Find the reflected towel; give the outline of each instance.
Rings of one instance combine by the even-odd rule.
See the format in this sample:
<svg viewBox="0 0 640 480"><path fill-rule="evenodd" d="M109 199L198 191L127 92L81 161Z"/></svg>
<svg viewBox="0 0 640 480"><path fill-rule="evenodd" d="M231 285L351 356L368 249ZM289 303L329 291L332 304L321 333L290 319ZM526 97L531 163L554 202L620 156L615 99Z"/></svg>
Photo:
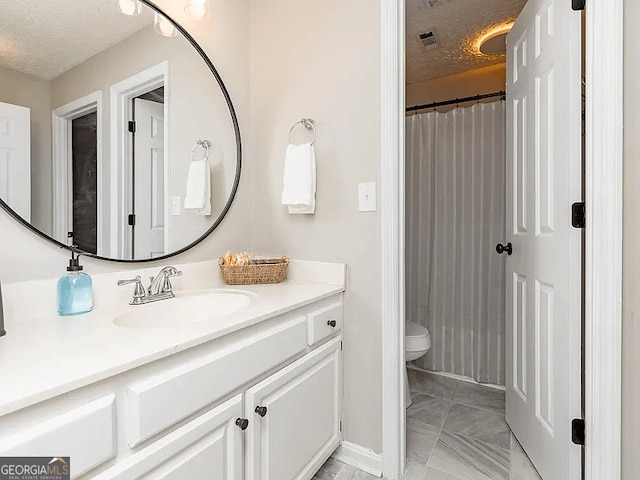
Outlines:
<svg viewBox="0 0 640 480"><path fill-rule="evenodd" d="M307 143L299 145L288 145L285 156L285 161L283 177L283 190L281 200L283 205L288 206L288 210L290 214L314 214L315 210L316 178L316 164L315 151L312 144Z"/></svg>
<svg viewBox="0 0 640 480"><path fill-rule="evenodd" d="M202 160L194 160L190 162L187 179L185 200L184 201L184 210L195 210L197 215L211 215L211 178L208 160L206 158Z"/></svg>

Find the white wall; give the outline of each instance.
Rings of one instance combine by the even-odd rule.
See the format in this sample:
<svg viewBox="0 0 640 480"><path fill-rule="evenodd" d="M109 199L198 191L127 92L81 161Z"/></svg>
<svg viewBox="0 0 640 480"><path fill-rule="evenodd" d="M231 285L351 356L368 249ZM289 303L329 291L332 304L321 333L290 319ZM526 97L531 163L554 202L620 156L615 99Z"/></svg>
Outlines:
<svg viewBox="0 0 640 480"><path fill-rule="evenodd" d="M245 150L243 173L237 197L227 217L213 235L192 250L162 265L216 258L228 249L348 263L348 283L345 298L345 348L344 435L347 440L381 453L381 346L380 213L357 213L357 182L380 181L380 4L369 0L325 0L315 3L286 0L212 0L212 11L208 21L191 25L190 31L203 46L221 73L238 112ZM317 126L318 192L317 214L313 216L289 216L279 202L284 151L290 126L303 116L314 118ZM67 261L65 253L31 234L0 211L0 277L5 283L63 274ZM116 270L139 270L139 266L87 260L83 262L88 274ZM158 5L180 21L184 19L181 4L168 0L161 0Z"/></svg>
<svg viewBox="0 0 640 480"><path fill-rule="evenodd" d="M369 0L324 0L320 2L302 2L298 0L252 0L251 5L251 151L256 163L252 217L254 249L262 253L341 262L348 264L347 292L345 296L344 401L344 439L381 452L381 348L380 213L358 213L357 182L380 181L380 4ZM291 125L303 117L315 118L317 133L317 210L314 216L291 216L280 203L284 154Z"/></svg>
<svg viewBox="0 0 640 480"><path fill-rule="evenodd" d="M108 201L110 185L108 176L111 161L121 161L110 148L110 124L112 113L110 109L110 90L113 85L165 61L169 62L168 84L165 93L170 96L168 100L170 119L169 151L165 153L165 160L169 162L171 171L169 197L178 196L184 201L187 174L191 150L198 139L207 139L213 144L209 162L212 169L212 216L197 216L191 212L183 211L181 216L169 216L170 239L167 251L174 251L187 245L204 233L220 213L232 188L235 172L236 144L229 111L224 97L209 69L186 39L180 35L171 39L158 35L150 24L121 42L66 72L53 81L51 87L51 103L53 109L69 103L95 91L101 91L103 104L102 116L103 124L102 161L104 175L102 181L104 196ZM99 228L103 235L105 246L109 244L108 228ZM109 219L109 204L104 201L103 219ZM202 155L203 151L198 148L197 155Z"/></svg>
<svg viewBox="0 0 640 480"><path fill-rule="evenodd" d="M640 17L640 4L635 0L625 0L624 5L624 43L625 47L624 68L624 139L623 216L623 323L622 340L623 344L622 375L622 480L637 480L640 470L640 375L638 371L640 364L640 282L640 225L638 221L640 217L640 164L638 160L640 155L640 58L637 53L637 46L640 42L640 31L637 27Z"/></svg>
<svg viewBox="0 0 640 480"><path fill-rule="evenodd" d="M28 107L31 111L31 170L32 174L31 193L31 223L44 232L51 233L52 227L51 196L52 192L51 177L51 125L50 88L49 82L23 73L0 66L0 102Z"/></svg>
<svg viewBox="0 0 640 480"><path fill-rule="evenodd" d="M419 105L495 92L505 90L506 86L506 63L492 66L481 68L411 84L406 85L406 106ZM437 109L443 111L446 109Z"/></svg>
<svg viewBox="0 0 640 480"><path fill-rule="evenodd" d="M158 0L157 3L178 21L183 23L213 61L226 84L237 111L243 136L249 136L249 46L248 41L249 9L248 0L214 0L210 2L211 14L208 20L197 22L187 19L181 6L170 0ZM3 283L58 276L64 272L67 262L67 254L45 241L38 238L10 218L4 211L0 211L0 277ZM250 182L251 162L247 160L236 199L228 215L213 235L199 246L169 262L165 261L156 264L178 263L216 258L230 248L249 249L251 222ZM136 270L139 266L88 260L83 261L87 273L119 270Z"/></svg>

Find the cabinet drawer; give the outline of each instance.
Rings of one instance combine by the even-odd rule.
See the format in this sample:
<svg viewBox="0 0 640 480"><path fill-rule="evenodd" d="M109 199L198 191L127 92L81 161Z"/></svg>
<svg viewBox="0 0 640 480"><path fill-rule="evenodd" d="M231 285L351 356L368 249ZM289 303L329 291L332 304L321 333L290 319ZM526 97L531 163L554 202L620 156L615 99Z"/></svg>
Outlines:
<svg viewBox="0 0 640 480"><path fill-rule="evenodd" d="M64 457L69 456L71 461L71 478L75 478L105 462L116 455L115 436L115 395L110 394L51 418L39 424L27 427L16 434L8 437L0 437L0 456L39 456L44 457L55 456Z"/></svg>
<svg viewBox="0 0 640 480"><path fill-rule="evenodd" d="M306 347L307 328L305 316L300 316L265 333L252 335L214 353L130 386L127 390L128 420L128 443L132 447L232 392L244 384L303 351Z"/></svg>
<svg viewBox="0 0 640 480"><path fill-rule="evenodd" d="M308 323L308 345L312 345L320 341L338 331L342 330L343 314L343 306L342 302L337 302L307 315Z"/></svg>

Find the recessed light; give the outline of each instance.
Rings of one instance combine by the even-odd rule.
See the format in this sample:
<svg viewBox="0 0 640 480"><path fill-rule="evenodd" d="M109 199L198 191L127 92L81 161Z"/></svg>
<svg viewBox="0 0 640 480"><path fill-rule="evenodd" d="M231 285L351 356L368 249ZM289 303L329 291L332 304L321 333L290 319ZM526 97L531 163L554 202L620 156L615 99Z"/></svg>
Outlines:
<svg viewBox="0 0 640 480"><path fill-rule="evenodd" d="M473 43L475 48L470 49L476 53L489 56L504 55L506 54L506 37L513 26L514 22L510 22L497 25L480 34Z"/></svg>
<svg viewBox="0 0 640 480"><path fill-rule="evenodd" d="M498 35L485 39L481 44L479 48L480 52L486 55L502 55L506 54L506 39L507 33L499 33Z"/></svg>

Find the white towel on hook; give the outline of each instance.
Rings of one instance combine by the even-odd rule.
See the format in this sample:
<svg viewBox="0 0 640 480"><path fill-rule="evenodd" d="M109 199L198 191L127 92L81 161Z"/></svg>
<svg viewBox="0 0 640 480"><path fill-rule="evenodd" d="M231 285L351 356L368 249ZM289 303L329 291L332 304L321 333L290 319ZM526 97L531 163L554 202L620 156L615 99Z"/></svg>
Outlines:
<svg viewBox="0 0 640 480"><path fill-rule="evenodd" d="M195 210L196 215L211 215L211 178L208 156L201 160L191 160L189 167L186 186L186 193L184 203L184 210Z"/></svg>
<svg viewBox="0 0 640 480"><path fill-rule="evenodd" d="M316 162L314 146L310 143L306 143L299 145L288 145L286 151L283 178L283 188L281 200L283 205L287 206L290 214L315 214L316 176Z"/></svg>

